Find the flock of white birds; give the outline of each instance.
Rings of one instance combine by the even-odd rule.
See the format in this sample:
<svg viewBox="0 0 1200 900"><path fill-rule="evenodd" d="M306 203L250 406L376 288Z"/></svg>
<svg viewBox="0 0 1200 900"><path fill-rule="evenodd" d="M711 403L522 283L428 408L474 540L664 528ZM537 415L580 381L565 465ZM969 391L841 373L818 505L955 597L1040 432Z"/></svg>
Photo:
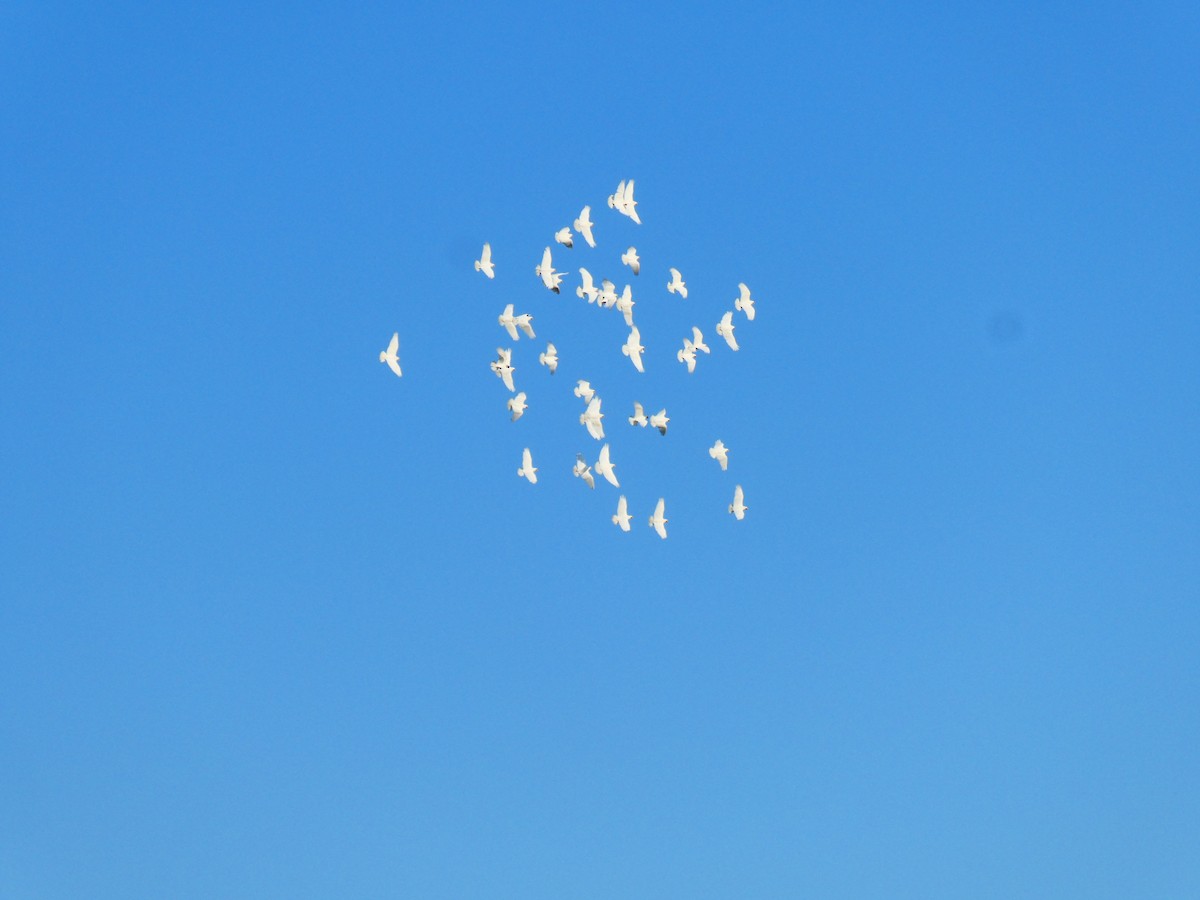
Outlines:
<svg viewBox="0 0 1200 900"><path fill-rule="evenodd" d="M640 331L634 322L632 285L626 284L619 294L613 281L601 278L598 286L589 270L581 267L576 296L602 308L614 308L622 314L630 333L620 349L639 373L645 372ZM521 418L528 407L526 391L517 391L513 376L512 348L497 348L497 357L489 366L511 394L506 406L514 423ZM595 465L589 465L582 452L577 454L572 473L594 490L596 474L616 488L620 487L610 445L604 442ZM602 401L588 381L578 380L573 392L586 406L578 419L593 439L604 440ZM734 312L741 312L749 322L755 319L754 302L747 284L741 283L732 310L725 311L714 329L733 352L739 349L735 336ZM554 233L554 242L568 249L573 248L577 233L591 249L597 247L590 207L585 205L571 227L563 227ZM497 320L513 342L520 340L521 333L534 340L533 315L514 312L514 304L508 303ZM633 179L621 182L607 201L608 206L640 225ZM700 328L694 325L675 356L692 373L697 365L697 353L710 354ZM555 270L551 248L547 246L533 272L547 290L560 295L564 273ZM669 419L665 408L647 417L641 403L634 402L634 414L627 420L632 427L653 427L666 436ZM379 357L398 377L402 375L399 359L399 335L397 331ZM665 498L659 497L648 522L661 538L667 539ZM490 243L484 243L480 258L474 262L474 269L492 280L496 274ZM536 485L538 468L534 465L530 448L524 448L517 475ZM627 497L620 495L612 522L624 532L631 531ZM678 268L670 268L667 291L686 300L689 291ZM749 507L745 505L743 487L737 484L727 511L741 521ZM724 472L728 470L730 451L719 438L707 451ZM558 350L549 342L537 361L553 375L558 367ZM641 260L635 247L630 246L619 258L635 277L641 274Z"/></svg>

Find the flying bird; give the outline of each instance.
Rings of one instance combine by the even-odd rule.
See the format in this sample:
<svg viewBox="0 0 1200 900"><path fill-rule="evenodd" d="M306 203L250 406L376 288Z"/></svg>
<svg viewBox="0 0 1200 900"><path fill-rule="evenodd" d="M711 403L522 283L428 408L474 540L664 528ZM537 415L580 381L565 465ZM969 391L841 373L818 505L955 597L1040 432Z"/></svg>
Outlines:
<svg viewBox="0 0 1200 900"><path fill-rule="evenodd" d="M590 488L594 490L595 483L591 468L586 462L582 453L577 453L577 458L573 468L573 472L574 476L582 479Z"/></svg>
<svg viewBox="0 0 1200 900"><path fill-rule="evenodd" d="M512 414L512 421L515 421L521 417L527 408L526 397L526 392L521 392L507 401L507 408Z"/></svg>
<svg viewBox="0 0 1200 900"><path fill-rule="evenodd" d="M540 277L543 283L548 289L557 294L560 293L560 286L563 276L562 274L555 271L552 266L552 257L550 248L547 246L544 251L541 264L535 267L535 274Z"/></svg>
<svg viewBox="0 0 1200 900"><path fill-rule="evenodd" d="M670 268L671 280L667 286L667 290L672 293L678 293L682 299L686 299L688 294L687 288L678 269Z"/></svg>
<svg viewBox="0 0 1200 900"><path fill-rule="evenodd" d="M660 498L652 515L649 520L649 524L653 527L662 540L667 538L666 524L668 520L665 516L665 500Z"/></svg>
<svg viewBox="0 0 1200 900"><path fill-rule="evenodd" d="M693 334L692 343L696 351L701 351L707 354L710 354L710 348L704 343L701 331L698 327L693 326L692 332Z"/></svg>
<svg viewBox="0 0 1200 900"><path fill-rule="evenodd" d="M734 326L732 322L732 312L727 310L716 327L716 331L718 335L723 337L730 348L736 352L738 349L738 345L734 336Z"/></svg>
<svg viewBox="0 0 1200 900"><path fill-rule="evenodd" d="M749 507L744 504L744 494L741 486L737 485L735 489L733 502L729 506L729 512L734 515L737 520L742 520Z"/></svg>
<svg viewBox="0 0 1200 900"><path fill-rule="evenodd" d="M399 342L398 331L393 335L386 349L380 352L379 359L381 363L386 363L389 368L398 376L402 376L402 373L398 358L398 352Z"/></svg>
<svg viewBox="0 0 1200 900"><path fill-rule="evenodd" d="M579 234L583 236L589 247L595 248L596 244L592 231L593 224L590 220L590 206L584 206L578 218L574 220L573 227Z"/></svg>
<svg viewBox="0 0 1200 900"><path fill-rule="evenodd" d="M631 178L628 182L621 180L615 193L609 196L607 200L609 207L632 219L636 224L642 224L636 210L637 202L633 199L634 182Z"/></svg>
<svg viewBox="0 0 1200 900"><path fill-rule="evenodd" d="M490 363L491 369L503 382L510 393L515 391L512 375L516 368L511 365L511 349L507 349L497 348L498 359Z"/></svg>
<svg viewBox="0 0 1200 900"><path fill-rule="evenodd" d="M739 283L740 296L734 302L734 307L745 314L748 320L753 321L755 317L755 312L754 301L751 299L750 290L745 283Z"/></svg>
<svg viewBox="0 0 1200 900"><path fill-rule="evenodd" d="M728 450L725 446L722 441L718 439L713 446L708 451L709 456L718 461L722 470L726 471L728 467Z"/></svg>
<svg viewBox="0 0 1200 900"><path fill-rule="evenodd" d="M601 419L605 416L600 410L601 398L595 396L590 402L586 411L580 417L580 422L585 425L589 433L594 439L599 440L603 439L604 433Z"/></svg>
<svg viewBox="0 0 1200 900"><path fill-rule="evenodd" d="M627 511L627 502L625 496L621 495L618 502L617 512L612 517L612 522L625 532L630 532L630 521L631 517Z"/></svg>
<svg viewBox="0 0 1200 900"><path fill-rule="evenodd" d="M640 333L638 327L632 327L628 338L621 348L623 354L630 358L635 368L640 372L644 372L641 356L645 349L640 343Z"/></svg>
<svg viewBox="0 0 1200 900"><path fill-rule="evenodd" d="M474 262L475 271L482 271L488 279L494 279L494 264L491 257L492 256L490 243L484 243L482 251L481 258Z"/></svg>
<svg viewBox="0 0 1200 900"><path fill-rule="evenodd" d="M503 311L498 318L499 324L507 330L512 340L519 340L519 335L513 313L514 309L514 305L510 303L506 305Z"/></svg>
<svg viewBox="0 0 1200 900"><path fill-rule="evenodd" d="M679 362L685 363L689 374L694 372L696 364L696 351L695 347L691 341L686 338L683 341L683 349L677 351L677 358Z"/></svg>
<svg viewBox="0 0 1200 900"><path fill-rule="evenodd" d="M532 327L532 314L521 314L514 318L514 324L523 330L527 337L534 338L535 334Z"/></svg>
<svg viewBox="0 0 1200 900"><path fill-rule="evenodd" d="M642 404L638 402L634 402L634 415L628 418L630 426L637 426L646 427L648 423L647 417L645 416Z"/></svg>
<svg viewBox="0 0 1200 900"><path fill-rule="evenodd" d="M531 452L529 448L524 448L522 458L522 466L517 471L518 476L526 478L532 484L536 484L537 478L536 474L537 470L532 464Z"/></svg>
<svg viewBox="0 0 1200 900"><path fill-rule="evenodd" d="M586 298L590 304L595 302L601 292L594 286L592 276L588 270L584 268L579 268L582 284L576 288L577 297Z"/></svg>
<svg viewBox="0 0 1200 900"><path fill-rule="evenodd" d="M590 403L595 393L591 387L589 382L584 380L579 380L576 387L573 391L575 396L583 399L585 403Z"/></svg>
<svg viewBox="0 0 1200 900"><path fill-rule="evenodd" d="M615 487L620 487L615 474L615 464L611 462L610 457L609 445L607 443L602 446L599 457L594 467L596 473L600 474L611 484Z"/></svg>
<svg viewBox="0 0 1200 900"><path fill-rule="evenodd" d="M548 343L546 351L539 354L539 364L547 367L552 375L555 374L558 364L557 352L553 343Z"/></svg>
<svg viewBox="0 0 1200 900"><path fill-rule="evenodd" d="M569 227L564 227L556 232L554 236L555 241L569 249L573 247L573 240L571 231Z"/></svg>
<svg viewBox="0 0 1200 900"><path fill-rule="evenodd" d="M633 307L635 303L632 298L630 285L626 285L621 296L616 300L616 307L624 316L625 322L628 327L633 327Z"/></svg>
<svg viewBox="0 0 1200 900"><path fill-rule="evenodd" d="M631 268L636 277L640 272L640 261L635 247L630 246L626 252L621 257L621 262Z"/></svg>
<svg viewBox="0 0 1200 900"><path fill-rule="evenodd" d="M669 421L665 408L658 413L650 417L649 424L660 431L660 434L665 436L667 432L667 424Z"/></svg>
<svg viewBox="0 0 1200 900"><path fill-rule="evenodd" d="M601 281L601 289L598 295L597 302L598 306L605 308L611 307L616 305L618 301L618 297L615 291L615 285L609 280L606 279Z"/></svg>

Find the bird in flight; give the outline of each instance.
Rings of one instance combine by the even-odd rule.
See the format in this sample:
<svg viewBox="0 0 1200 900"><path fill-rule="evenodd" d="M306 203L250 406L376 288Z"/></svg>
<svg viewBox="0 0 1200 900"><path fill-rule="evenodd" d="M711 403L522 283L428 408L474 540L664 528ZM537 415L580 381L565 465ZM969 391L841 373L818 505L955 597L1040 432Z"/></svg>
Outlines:
<svg viewBox="0 0 1200 900"><path fill-rule="evenodd" d="M586 462L582 453L577 453L577 458L573 468L573 472L574 476L582 479L590 488L594 490L595 483L591 468Z"/></svg>
<svg viewBox="0 0 1200 900"><path fill-rule="evenodd" d="M554 343L548 343L546 351L539 354L539 364L547 367L552 375L555 373L558 365L557 352Z"/></svg>
<svg viewBox="0 0 1200 900"><path fill-rule="evenodd" d="M751 299L750 290L745 283L739 283L740 296L734 302L735 309L743 312L749 321L753 321L755 317L755 312L754 301Z"/></svg>
<svg viewBox="0 0 1200 900"><path fill-rule="evenodd" d="M507 408L512 414L511 418L514 422L521 417L527 408L526 397L526 392L521 392L507 401Z"/></svg>
<svg viewBox="0 0 1200 900"><path fill-rule="evenodd" d="M589 382L584 380L579 380L576 387L573 391L575 396L583 399L585 403L590 403L595 392L591 387Z"/></svg>
<svg viewBox="0 0 1200 900"><path fill-rule="evenodd" d="M686 338L683 341L683 349L677 351L677 358L679 362L686 364L689 375L694 372L696 364L696 349L693 342Z"/></svg>
<svg viewBox="0 0 1200 900"><path fill-rule="evenodd" d="M590 206L584 206L578 218L574 220L573 226L578 233L583 236L589 247L595 248L596 244L592 231L593 224L590 220Z"/></svg>
<svg viewBox="0 0 1200 900"><path fill-rule="evenodd" d="M395 375L402 376L402 373L398 358L398 352L399 342L398 331L393 335L386 349L379 354L379 359L381 363L386 363Z"/></svg>
<svg viewBox="0 0 1200 900"><path fill-rule="evenodd" d="M611 462L609 446L607 443L602 446L599 457L594 467L595 472L599 474L615 487L620 487L615 474L615 464Z"/></svg>
<svg viewBox="0 0 1200 900"><path fill-rule="evenodd" d="M633 327L633 307L635 303L632 298L630 285L626 285L621 296L616 300L616 308L623 314L627 327Z"/></svg>
<svg viewBox="0 0 1200 900"><path fill-rule="evenodd" d="M612 522L625 532L630 532L630 521L631 517L627 511L627 502L625 496L621 495L618 502L617 512L612 517Z"/></svg>
<svg viewBox="0 0 1200 900"><path fill-rule="evenodd" d="M669 421L665 408L658 413L650 417L649 422L650 426L658 429L663 437L667 432L667 424Z"/></svg>
<svg viewBox="0 0 1200 900"><path fill-rule="evenodd" d="M672 293L678 293L681 298L686 299L688 294L686 285L678 269L670 268L671 280L667 286L667 290Z"/></svg>
<svg viewBox="0 0 1200 900"><path fill-rule="evenodd" d="M529 448L524 448L522 456L522 466L517 471L518 476L526 478L532 484L536 484L537 480L536 474L537 470L532 463L531 453Z"/></svg>
<svg viewBox="0 0 1200 900"><path fill-rule="evenodd" d="M556 242L568 248L569 249L573 247L573 239L571 231L569 227L564 227L556 232L554 236Z"/></svg>
<svg viewBox="0 0 1200 900"><path fill-rule="evenodd" d="M640 331L635 325L631 330L627 340L621 348L623 355L629 357L636 369L640 372L644 372L641 356L645 349L640 343Z"/></svg>
<svg viewBox="0 0 1200 900"><path fill-rule="evenodd" d="M600 292L594 285L592 276L588 270L584 268L580 268L581 285L576 288L577 297L588 299L589 304L596 302Z"/></svg>
<svg viewBox="0 0 1200 900"><path fill-rule="evenodd" d="M696 351L701 351L707 354L710 354L710 348L704 343L701 331L698 327L693 326L692 332L693 333L692 343Z"/></svg>
<svg viewBox="0 0 1200 900"><path fill-rule="evenodd" d="M741 486L737 485L735 489L733 502L729 507L729 512L734 515L737 520L742 520L749 507L744 504L744 494Z"/></svg>
<svg viewBox="0 0 1200 900"><path fill-rule="evenodd" d="M490 243L484 243L481 258L474 262L475 271L482 271L488 279L494 279L494 265L492 258Z"/></svg>
<svg viewBox="0 0 1200 900"><path fill-rule="evenodd" d="M637 202L633 199L634 182L631 178L628 182L621 180L615 193L609 196L607 200L609 207L632 219L637 225L642 223L636 210Z"/></svg>
<svg viewBox="0 0 1200 900"><path fill-rule="evenodd" d="M643 407L641 403L635 401L634 406L634 415L628 418L629 424L633 426L647 427L648 420L644 413Z"/></svg>
<svg viewBox="0 0 1200 900"><path fill-rule="evenodd" d="M512 375L516 368L511 365L511 349L507 349L497 348L498 359L490 363L491 369L503 382L510 393L515 391Z"/></svg>
<svg viewBox="0 0 1200 900"><path fill-rule="evenodd" d="M552 266L552 257L550 248L547 246L544 250L543 256L540 265L535 266L535 274L540 277L543 283L548 289L557 294L560 293L560 286L563 276L562 274L555 271Z"/></svg>
<svg viewBox="0 0 1200 900"><path fill-rule="evenodd" d="M725 446L722 441L718 439L713 446L708 451L710 457L718 461L723 471L727 470L728 466L728 450Z"/></svg>
<svg viewBox="0 0 1200 900"><path fill-rule="evenodd" d="M604 433L601 420L604 415L600 410L601 402L601 398L595 396L590 402L586 411L580 417L580 422L585 425L589 433L594 439L599 440L603 439Z"/></svg>
<svg viewBox="0 0 1200 900"><path fill-rule="evenodd" d="M667 538L666 524L668 520L665 516L665 500L660 498L652 515L649 520L650 526L654 528L657 534L663 539Z"/></svg>
<svg viewBox="0 0 1200 900"><path fill-rule="evenodd" d="M621 256L621 262L630 268L636 277L640 272L640 260L635 247L630 246L626 252Z"/></svg>
<svg viewBox="0 0 1200 900"><path fill-rule="evenodd" d="M723 337L730 348L735 351L739 350L734 334L734 326L732 320L732 311L726 311L716 327L716 331L718 335Z"/></svg>

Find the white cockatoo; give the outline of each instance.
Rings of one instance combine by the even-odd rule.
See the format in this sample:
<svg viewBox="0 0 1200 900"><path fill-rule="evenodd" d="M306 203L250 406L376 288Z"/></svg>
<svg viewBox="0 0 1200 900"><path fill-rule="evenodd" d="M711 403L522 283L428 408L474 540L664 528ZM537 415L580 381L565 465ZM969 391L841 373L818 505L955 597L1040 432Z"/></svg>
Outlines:
<svg viewBox="0 0 1200 900"><path fill-rule="evenodd" d="M696 364L696 351L692 342L685 338L683 341L683 349L677 351L677 358L679 362L685 363L689 374L694 372Z"/></svg>
<svg viewBox="0 0 1200 900"><path fill-rule="evenodd" d="M539 354L539 364L547 367L552 375L555 373L558 365L558 358L556 349L554 343L548 343L545 352Z"/></svg>
<svg viewBox="0 0 1200 900"><path fill-rule="evenodd" d="M644 413L643 407L641 403L635 401L634 406L634 415L628 418L629 424L633 426L647 427L648 420Z"/></svg>
<svg viewBox="0 0 1200 900"><path fill-rule="evenodd" d="M482 251L481 258L474 262L475 271L481 271L490 279L494 279L494 264L492 261L492 253L490 243L484 243Z"/></svg>
<svg viewBox="0 0 1200 900"><path fill-rule="evenodd" d="M668 520L665 516L665 500L660 498L652 515L649 520L650 526L654 528L657 534L663 539L667 538L666 524Z"/></svg>
<svg viewBox="0 0 1200 900"><path fill-rule="evenodd" d="M615 290L615 285L609 280L606 279L601 281L601 289L597 298L597 303L599 307L608 308L616 305L618 301L618 297Z"/></svg>
<svg viewBox="0 0 1200 900"><path fill-rule="evenodd" d="M701 331L698 327L693 326L692 332L693 334L692 343L696 351L703 352L707 354L710 353L710 349L704 342Z"/></svg>
<svg viewBox="0 0 1200 900"><path fill-rule="evenodd" d="M627 503L625 495L621 495L618 502L617 512L612 517L612 522L625 532L630 532L630 523L631 517L627 510Z"/></svg>
<svg viewBox="0 0 1200 900"><path fill-rule="evenodd" d="M594 466L595 472L603 477L611 484L615 487L620 487L615 472L615 463L611 463L609 446L606 442L602 447L597 461Z"/></svg>
<svg viewBox="0 0 1200 900"><path fill-rule="evenodd" d="M507 349L497 348L498 359L490 363L492 371L502 380L506 387L511 392L515 392L512 374L515 370L515 367L511 365L511 349Z"/></svg>
<svg viewBox="0 0 1200 900"><path fill-rule="evenodd" d="M636 209L637 203L633 196L634 190L634 182L631 178L628 182L621 180L615 193L609 196L607 200L609 207L632 219L636 224L642 224Z"/></svg>
<svg viewBox="0 0 1200 900"><path fill-rule="evenodd" d="M379 359L381 363L386 363L393 373L398 376L402 376L402 373L398 358L398 352L399 342L398 331L393 335L386 349L380 352Z"/></svg>
<svg viewBox="0 0 1200 900"><path fill-rule="evenodd" d="M591 387L589 382L584 380L579 380L573 392L576 397L583 399L585 403L590 403L595 393Z"/></svg>
<svg viewBox="0 0 1200 900"><path fill-rule="evenodd" d="M633 307L636 303L632 298L631 287L626 285L621 295L616 302L616 308L623 314L627 327L633 327Z"/></svg>
<svg viewBox="0 0 1200 900"><path fill-rule="evenodd" d="M631 268L636 277L640 272L640 260L635 247L630 246L627 250L621 257L621 262Z"/></svg>
<svg viewBox="0 0 1200 900"><path fill-rule="evenodd" d="M614 194L609 195L607 199L607 203L609 207L621 211L621 204L623 204L626 181L620 181Z"/></svg>
<svg viewBox="0 0 1200 900"><path fill-rule="evenodd" d="M601 403L601 398L595 396L590 402L586 411L580 417L580 422L585 425L589 433L594 439L599 440L604 438L602 419L605 415L600 411Z"/></svg>
<svg viewBox="0 0 1200 900"><path fill-rule="evenodd" d="M569 249L573 247L573 238L572 233L569 227L564 227L556 232L554 236L555 241Z"/></svg>
<svg viewBox="0 0 1200 900"><path fill-rule="evenodd" d="M535 266L535 275L541 278L542 282L548 289L557 294L560 293L560 286L563 276L562 274L555 271L552 266L552 256L550 248L547 246L544 250L543 256L540 265Z"/></svg>
<svg viewBox="0 0 1200 900"><path fill-rule="evenodd" d="M734 326L732 320L733 313L727 310L716 327L716 331L719 336L723 337L730 348L735 351L739 350L734 334Z"/></svg>
<svg viewBox="0 0 1200 900"><path fill-rule="evenodd" d="M594 489L595 485L595 481L590 467L586 462L582 453L578 453L576 461L573 467L573 472L574 476L580 478L587 484L589 488Z"/></svg>
<svg viewBox="0 0 1200 900"><path fill-rule="evenodd" d="M533 316L530 314L521 314L513 318L514 324L522 330L531 339L536 337L532 325L532 320Z"/></svg>
<svg viewBox="0 0 1200 900"><path fill-rule="evenodd" d="M591 273L586 268L580 268L581 285L576 288L577 297L586 298L589 303L594 303L598 298L600 291L594 285Z"/></svg>
<svg viewBox="0 0 1200 900"><path fill-rule="evenodd" d="M589 247L595 248L596 244L592 230L593 224L590 219L590 206L585 205L581 211L579 217L573 221L573 226L576 232L583 236Z"/></svg>
<svg viewBox="0 0 1200 900"><path fill-rule="evenodd" d="M522 466L517 471L518 476L526 478L532 484L536 484L537 480L536 474L537 470L532 463L531 453L529 448L524 448L522 456Z"/></svg>
<svg viewBox="0 0 1200 900"><path fill-rule="evenodd" d="M519 335L514 317L514 304L506 304L506 306L498 318L499 324L507 330L512 340L519 340Z"/></svg>
<svg viewBox="0 0 1200 900"><path fill-rule="evenodd" d="M635 325L631 330L626 342L621 346L622 354L628 356L638 372L644 372L643 362L641 356L645 349L640 343L640 331Z"/></svg>
<svg viewBox="0 0 1200 900"><path fill-rule="evenodd" d="M708 451L709 456L718 461L722 470L725 471L728 467L728 456L729 450L725 446L722 441L718 439L713 446Z"/></svg>
<svg viewBox="0 0 1200 900"><path fill-rule="evenodd" d="M669 270L671 275L671 279L667 286L667 290L672 293L678 293L681 298L686 299L688 294L686 284L683 280L680 271L672 267Z"/></svg>
<svg viewBox="0 0 1200 900"><path fill-rule="evenodd" d="M661 434L665 436L669 419L664 408L657 413L651 416L648 423L653 427L658 429Z"/></svg>
<svg viewBox="0 0 1200 900"><path fill-rule="evenodd" d="M507 408L512 414L511 418L514 422L521 417L527 408L526 397L526 392L520 392L507 401Z"/></svg>
<svg viewBox="0 0 1200 900"><path fill-rule="evenodd" d="M735 488L733 504L732 502L729 507L729 512L734 515L737 520L742 520L749 507L744 504L744 494L741 486L737 485Z"/></svg>
<svg viewBox="0 0 1200 900"><path fill-rule="evenodd" d="M750 290L745 283L738 283L740 295L734 302L734 307L745 314L748 320L753 321L755 317L755 312L754 301L751 299Z"/></svg>

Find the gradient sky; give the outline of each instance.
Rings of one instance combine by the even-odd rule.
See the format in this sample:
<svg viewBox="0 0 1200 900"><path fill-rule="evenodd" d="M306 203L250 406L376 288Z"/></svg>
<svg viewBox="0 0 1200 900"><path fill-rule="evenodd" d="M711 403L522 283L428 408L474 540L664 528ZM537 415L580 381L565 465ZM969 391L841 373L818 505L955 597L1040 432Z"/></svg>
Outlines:
<svg viewBox="0 0 1200 900"><path fill-rule="evenodd" d="M1194 3L918 5L736 6L737 14L663 4L510 4L484 12L400 12L398 6L44 4L0 8L0 762L0 897L247 897L1188 897L1200 895L1200 171L1200 12ZM577 422L576 377L599 388L634 532L611 526L618 490L570 477L575 451L599 451ZM633 283L648 372L639 376L619 354L624 325L573 296L578 265ZM555 251L567 290L553 298L532 275L543 246L589 202L600 247ZM733 355L711 331L745 280L760 312ZM510 345L531 410L514 425L486 362ZM539 341L512 343L495 321L506 302L533 314ZM689 378L672 356L693 323L714 349ZM667 437L625 425L633 399L673 416ZM635 177L642 227L606 209L605 196ZM657 496L667 497L670 539L660 542L645 523ZM400 381L376 360L394 329L402 334ZM494 283L471 269L484 239L495 248ZM534 360L548 337L564 360L553 379ZM525 445L542 471L537 487L515 477ZM724 511L737 482L752 510L740 524ZM734 451L726 474L703 451L719 436ZM616 258L632 242L645 268L631 280ZM670 265L690 283L686 302L664 292Z"/></svg>

